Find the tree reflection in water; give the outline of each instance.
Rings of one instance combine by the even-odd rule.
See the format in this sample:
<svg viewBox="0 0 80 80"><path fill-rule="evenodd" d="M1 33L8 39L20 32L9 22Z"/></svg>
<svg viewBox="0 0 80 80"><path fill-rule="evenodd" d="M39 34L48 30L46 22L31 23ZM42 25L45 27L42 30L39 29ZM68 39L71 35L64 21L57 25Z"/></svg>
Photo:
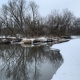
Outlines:
<svg viewBox="0 0 80 80"><path fill-rule="evenodd" d="M54 51L49 49L49 47L47 46L29 47L23 47L19 45L0 45L0 63L1 61L0 68L1 66L0 71L2 74L2 75L0 73L0 77L3 75L5 77L4 80L38 80L42 79L40 78L42 75L41 70L40 70L42 66L41 65L46 63L44 62L49 62L52 66L53 64L53 68L56 70L54 71L53 69L53 73L55 73L51 75L54 75L55 74L57 70L61 65L63 63L63 59L60 53L58 52L54 53ZM0 80L3 80L2 77Z"/></svg>

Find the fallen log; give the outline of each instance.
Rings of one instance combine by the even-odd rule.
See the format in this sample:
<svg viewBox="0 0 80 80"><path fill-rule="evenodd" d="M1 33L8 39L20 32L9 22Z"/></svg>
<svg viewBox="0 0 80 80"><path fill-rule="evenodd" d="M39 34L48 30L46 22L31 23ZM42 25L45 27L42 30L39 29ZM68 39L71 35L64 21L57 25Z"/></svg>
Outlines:
<svg viewBox="0 0 80 80"><path fill-rule="evenodd" d="M64 37L60 37L66 39L71 39L71 36L62 36Z"/></svg>
<svg viewBox="0 0 80 80"><path fill-rule="evenodd" d="M39 44L45 42L41 39L35 39L34 41L33 39L33 44Z"/></svg>
<svg viewBox="0 0 80 80"><path fill-rule="evenodd" d="M61 43L69 41L70 40L63 39L65 40L59 40L58 43Z"/></svg>
<svg viewBox="0 0 80 80"><path fill-rule="evenodd" d="M12 42L8 41L1 41L0 44L10 44Z"/></svg>

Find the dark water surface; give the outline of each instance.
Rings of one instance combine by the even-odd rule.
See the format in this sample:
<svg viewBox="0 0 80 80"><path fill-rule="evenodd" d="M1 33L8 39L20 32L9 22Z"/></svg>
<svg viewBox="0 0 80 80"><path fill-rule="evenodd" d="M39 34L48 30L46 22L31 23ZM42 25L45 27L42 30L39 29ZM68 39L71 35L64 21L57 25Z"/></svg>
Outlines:
<svg viewBox="0 0 80 80"><path fill-rule="evenodd" d="M50 50L49 46L44 45L42 46L27 47L23 47L20 45L0 45L0 80L50 80L56 72L61 65L62 65L63 61L62 55L58 52L54 52L53 50Z"/></svg>

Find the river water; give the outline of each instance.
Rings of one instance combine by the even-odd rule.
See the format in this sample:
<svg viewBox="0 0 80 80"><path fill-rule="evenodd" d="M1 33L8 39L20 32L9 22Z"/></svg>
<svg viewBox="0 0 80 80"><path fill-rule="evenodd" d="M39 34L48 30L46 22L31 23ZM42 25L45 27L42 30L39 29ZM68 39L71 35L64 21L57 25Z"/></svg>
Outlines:
<svg viewBox="0 0 80 80"><path fill-rule="evenodd" d="M63 63L64 61L62 56L60 52L58 51L59 52L54 52L54 50L50 50L50 47L46 45L37 46L33 46L33 47L29 45L28 46L22 45L18 45L14 44L10 45L1 45L0 43L0 80L51 80L54 74L56 74L57 71Z"/></svg>

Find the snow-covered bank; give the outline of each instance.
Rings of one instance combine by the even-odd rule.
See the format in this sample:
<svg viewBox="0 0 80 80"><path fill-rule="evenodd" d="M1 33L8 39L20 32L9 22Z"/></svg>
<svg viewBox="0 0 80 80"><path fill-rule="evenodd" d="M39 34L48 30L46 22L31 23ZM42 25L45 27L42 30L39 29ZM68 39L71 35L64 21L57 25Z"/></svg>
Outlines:
<svg viewBox="0 0 80 80"><path fill-rule="evenodd" d="M80 36L71 36L72 39L75 39L80 38Z"/></svg>
<svg viewBox="0 0 80 80"><path fill-rule="evenodd" d="M79 71L80 67L80 38L76 39L73 39L68 42L63 43L59 44L56 44L51 47L51 49L54 48L59 49L61 54L62 54L64 61L64 62L60 68L58 70L51 80L80 80L80 69Z"/></svg>

